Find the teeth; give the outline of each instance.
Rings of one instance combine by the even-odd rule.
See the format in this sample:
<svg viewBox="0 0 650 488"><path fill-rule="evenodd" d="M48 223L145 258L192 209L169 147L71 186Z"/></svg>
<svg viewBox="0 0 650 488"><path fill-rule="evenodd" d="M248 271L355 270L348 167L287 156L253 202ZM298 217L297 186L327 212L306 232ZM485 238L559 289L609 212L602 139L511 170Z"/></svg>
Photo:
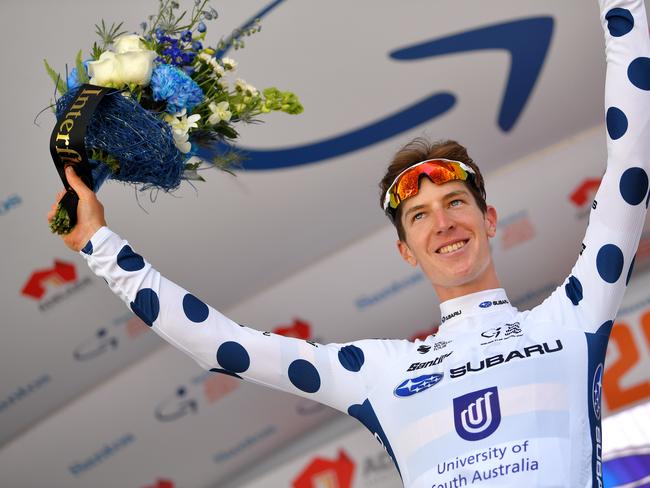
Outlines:
<svg viewBox="0 0 650 488"><path fill-rule="evenodd" d="M437 252L441 254L444 254L452 252L461 248L465 245L467 241L460 241L453 244L444 247L438 250Z"/></svg>

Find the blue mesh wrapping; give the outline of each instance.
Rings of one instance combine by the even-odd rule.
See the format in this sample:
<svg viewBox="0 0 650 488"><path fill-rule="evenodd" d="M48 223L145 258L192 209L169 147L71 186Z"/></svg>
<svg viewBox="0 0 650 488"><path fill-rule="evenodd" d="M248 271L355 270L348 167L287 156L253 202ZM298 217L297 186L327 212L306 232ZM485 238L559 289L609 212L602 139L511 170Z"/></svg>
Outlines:
<svg viewBox="0 0 650 488"><path fill-rule="evenodd" d="M113 156L119 161L120 169L118 173L112 173L109 167L99 161L89 160L93 176L95 192L108 179L116 180L139 185L141 190L156 188L168 191L176 189L180 184L185 167L186 156L177 149L174 143L170 126L155 114L146 110L135 100L116 91L104 97L93 114L85 135L85 146L89 159L91 155L91 148L100 149ZM59 120L74 99L78 89L68 91L57 100L56 115Z"/></svg>

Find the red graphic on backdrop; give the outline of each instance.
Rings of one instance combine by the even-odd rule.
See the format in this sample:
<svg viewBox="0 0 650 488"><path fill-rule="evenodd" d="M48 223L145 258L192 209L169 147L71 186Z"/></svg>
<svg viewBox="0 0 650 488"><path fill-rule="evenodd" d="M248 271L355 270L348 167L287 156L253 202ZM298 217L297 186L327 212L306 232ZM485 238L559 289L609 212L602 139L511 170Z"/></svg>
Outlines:
<svg viewBox="0 0 650 488"><path fill-rule="evenodd" d="M134 338L139 336L151 330L151 328L144 323L140 318L136 317L132 317L132 318L128 320L126 324L126 328L127 334L129 338Z"/></svg>
<svg viewBox="0 0 650 488"><path fill-rule="evenodd" d="M418 339L424 341L428 337L432 335L436 335L438 331L439 327L438 325L434 325L432 328L424 330L419 331L412 335L409 339L410 341L414 341Z"/></svg>
<svg viewBox="0 0 650 488"><path fill-rule="evenodd" d="M280 335L306 340L311 338L311 327L309 323L300 319L294 319L293 324L285 326L280 326L274 329L273 332Z"/></svg>
<svg viewBox="0 0 650 488"><path fill-rule="evenodd" d="M71 283L77 281L77 275L74 265L63 261L54 260L54 268L37 270L31 276L21 291L22 294L38 300L42 299L46 292L46 285L50 285L59 286L65 283Z"/></svg>
<svg viewBox="0 0 650 488"><path fill-rule="evenodd" d="M354 468L354 463L346 454L343 450L339 450L338 454L339 458L334 461L318 457L314 458L308 466L292 481L292 488L351 488Z"/></svg>
<svg viewBox="0 0 650 488"><path fill-rule="evenodd" d="M207 378L203 383L203 389L204 395L208 403L213 403L219 400L238 388L239 384L238 380L230 376L222 375L214 375Z"/></svg>
<svg viewBox="0 0 650 488"><path fill-rule="evenodd" d="M572 202L578 207L582 207L593 200L601 182L601 178L588 178L583 181L574 191L569 197Z"/></svg>
<svg viewBox="0 0 650 488"><path fill-rule="evenodd" d="M504 226L501 232L501 244L503 249L506 250L528 241L529 241L535 237L536 233L535 229L527 214L523 214L523 215Z"/></svg>
<svg viewBox="0 0 650 488"><path fill-rule="evenodd" d="M155 485L151 485L142 488L175 488L175 484L172 481L168 480L163 480L159 479Z"/></svg>

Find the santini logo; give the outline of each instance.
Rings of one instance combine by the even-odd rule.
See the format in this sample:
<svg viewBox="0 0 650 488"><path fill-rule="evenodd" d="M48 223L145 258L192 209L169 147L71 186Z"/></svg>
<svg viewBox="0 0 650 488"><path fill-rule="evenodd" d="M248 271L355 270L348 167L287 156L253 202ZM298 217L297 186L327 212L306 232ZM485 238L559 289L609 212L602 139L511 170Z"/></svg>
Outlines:
<svg viewBox="0 0 650 488"><path fill-rule="evenodd" d="M443 377L443 374L426 374L428 375L423 375L416 378L410 378L404 381L394 389L394 394L399 397L407 397L423 391L433 386L441 381Z"/></svg>
<svg viewBox="0 0 650 488"><path fill-rule="evenodd" d="M470 441L475 441L483 439L492 434L500 425L501 417L497 387L491 387L486 389L476 391L453 399L455 428L459 436L464 439Z"/></svg>
<svg viewBox="0 0 650 488"><path fill-rule="evenodd" d="M472 365L471 361L460 367L451 369L450 374L451 378L461 377L469 372L477 372L495 366L499 364L506 363L514 359L523 359L531 357L534 354L542 355L557 352L564 349L560 340L556 340L555 348L551 348L547 343L538 344L526 347L520 350L513 350L506 355L500 354L492 356L480 361L478 365Z"/></svg>
<svg viewBox="0 0 650 488"><path fill-rule="evenodd" d="M424 362L420 362L412 363L407 370L407 372L413 371L429 367L438 365L442 363L444 359L452 354L452 352L449 352L438 357L430 361Z"/></svg>

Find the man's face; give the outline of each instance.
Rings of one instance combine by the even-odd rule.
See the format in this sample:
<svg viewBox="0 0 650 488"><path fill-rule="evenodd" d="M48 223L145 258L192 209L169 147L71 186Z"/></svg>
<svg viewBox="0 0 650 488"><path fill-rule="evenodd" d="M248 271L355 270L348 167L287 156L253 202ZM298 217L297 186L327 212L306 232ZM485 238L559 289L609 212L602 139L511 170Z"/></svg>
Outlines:
<svg viewBox="0 0 650 488"><path fill-rule="evenodd" d="M398 241L398 248L403 258L413 266L419 265L443 299L445 294L439 292L446 288L469 288L486 280L486 276L494 272L488 238L495 236L497 216L494 207L488 206L487 212L483 214L465 183L460 181L453 181L439 185L432 183L427 177L421 179L419 193L404 201L401 216L407 242Z"/></svg>

